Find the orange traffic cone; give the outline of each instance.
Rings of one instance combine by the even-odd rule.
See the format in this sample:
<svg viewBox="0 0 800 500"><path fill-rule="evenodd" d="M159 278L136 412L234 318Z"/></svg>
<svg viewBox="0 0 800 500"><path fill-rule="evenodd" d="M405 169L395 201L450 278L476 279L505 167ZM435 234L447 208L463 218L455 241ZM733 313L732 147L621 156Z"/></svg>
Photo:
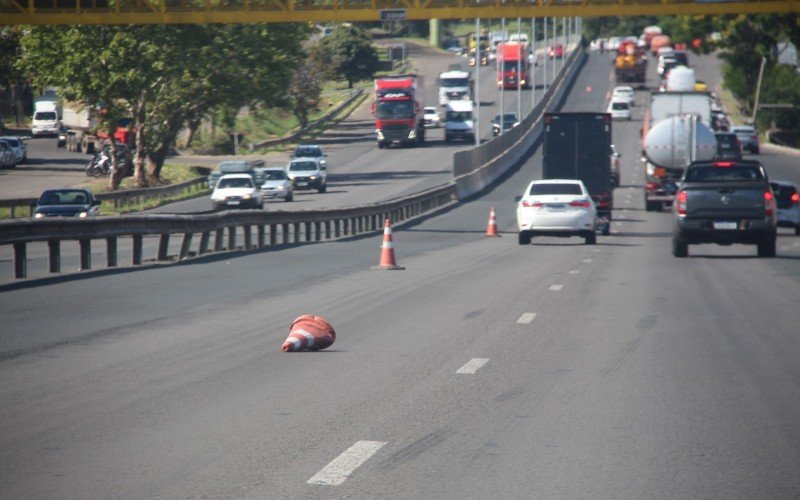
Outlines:
<svg viewBox="0 0 800 500"><path fill-rule="evenodd" d="M378 266L373 266L372 269L393 270L401 270L406 268L397 265L394 253L391 227L391 223L389 219L385 219L385 224L382 244L381 249L380 261Z"/></svg>
<svg viewBox="0 0 800 500"><path fill-rule="evenodd" d="M335 340L335 332L332 326L323 318L310 315L304 315L297 318L291 325L289 335L283 344L281 350L285 352L308 350L314 351L324 349L333 344Z"/></svg>
<svg viewBox="0 0 800 500"><path fill-rule="evenodd" d="M488 237L498 237L500 236L497 229L497 225L495 212L495 208L493 206L490 211L489 219L488 221L486 235Z"/></svg>

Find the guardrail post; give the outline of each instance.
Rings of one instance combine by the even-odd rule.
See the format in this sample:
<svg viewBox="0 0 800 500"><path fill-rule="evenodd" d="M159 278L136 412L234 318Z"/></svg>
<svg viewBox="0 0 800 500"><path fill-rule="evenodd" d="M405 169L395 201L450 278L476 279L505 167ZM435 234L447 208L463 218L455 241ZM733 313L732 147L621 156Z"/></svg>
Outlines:
<svg viewBox="0 0 800 500"><path fill-rule="evenodd" d="M334 222L334 236L335 238L339 238L341 234L341 226L342 220L337 218Z"/></svg>
<svg viewBox="0 0 800 500"><path fill-rule="evenodd" d="M157 260L164 261L168 259L168 251L170 235L169 232L165 234L161 234L160 236Z"/></svg>
<svg viewBox="0 0 800 500"><path fill-rule="evenodd" d="M294 224L294 243L299 243L300 241L301 227L301 223L298 222Z"/></svg>
<svg viewBox="0 0 800 500"><path fill-rule="evenodd" d="M15 206L11 206L10 209L10 218L15 218L15 214L16 208Z"/></svg>
<svg viewBox="0 0 800 500"><path fill-rule="evenodd" d="M80 255L80 270L91 270L91 239L79 239Z"/></svg>
<svg viewBox="0 0 800 500"><path fill-rule="evenodd" d="M60 258L60 240L48 240L49 260L49 273L61 273Z"/></svg>
<svg viewBox="0 0 800 500"><path fill-rule="evenodd" d="M113 267L117 267L118 262L117 259L118 256L117 251L117 237L106 237L107 257L107 267L111 268Z"/></svg>
<svg viewBox="0 0 800 500"><path fill-rule="evenodd" d="M191 232L186 232L183 236L179 256L179 260L182 260L188 257L191 246L192 239L193 235Z"/></svg>
<svg viewBox="0 0 800 500"><path fill-rule="evenodd" d="M320 241L322 238L322 222L318 221L317 220L314 224L315 228L315 241Z"/></svg>
<svg viewBox="0 0 800 500"><path fill-rule="evenodd" d="M14 251L14 273L15 278L23 278L27 277L27 260L26 243L24 242L13 243Z"/></svg>
<svg viewBox="0 0 800 500"><path fill-rule="evenodd" d="M282 240L283 244L289 244L290 242L290 224L286 223L282 224Z"/></svg>
<svg viewBox="0 0 800 500"><path fill-rule="evenodd" d="M260 249L264 247L265 245L265 227L262 223L257 226L258 227L257 234L257 247Z"/></svg>
<svg viewBox="0 0 800 500"><path fill-rule="evenodd" d="M325 229L325 239L331 239L331 221L327 219L324 223Z"/></svg>
<svg viewBox="0 0 800 500"><path fill-rule="evenodd" d="M227 250L229 251L236 250L236 226L228 226L228 245Z"/></svg>
<svg viewBox="0 0 800 500"><path fill-rule="evenodd" d="M364 221L363 220L363 216L359 216L357 219L357 225L355 234L359 234L363 232Z"/></svg>
<svg viewBox="0 0 800 500"><path fill-rule="evenodd" d="M305 240L306 242L313 241L313 223L311 222L306 222L305 225Z"/></svg>
<svg viewBox="0 0 800 500"><path fill-rule="evenodd" d="M215 240L214 251L217 252L222 251L223 247L224 237L225 228L220 228L216 230L215 236Z"/></svg>
<svg viewBox="0 0 800 500"><path fill-rule="evenodd" d="M143 236L139 234L135 234L132 239L132 243L133 247L132 252L132 265L142 265L143 245Z"/></svg>
<svg viewBox="0 0 800 500"><path fill-rule="evenodd" d="M245 225L244 227L243 225L244 237L244 248L245 250L249 250L252 246L252 241L251 226L249 225Z"/></svg>
<svg viewBox="0 0 800 500"><path fill-rule="evenodd" d="M277 224L270 224L269 228L269 246L271 247L276 246L277 242Z"/></svg>
<svg viewBox="0 0 800 500"><path fill-rule="evenodd" d="M210 237L210 232L207 231L202 233L199 246L198 254L201 255L208 253L208 249Z"/></svg>

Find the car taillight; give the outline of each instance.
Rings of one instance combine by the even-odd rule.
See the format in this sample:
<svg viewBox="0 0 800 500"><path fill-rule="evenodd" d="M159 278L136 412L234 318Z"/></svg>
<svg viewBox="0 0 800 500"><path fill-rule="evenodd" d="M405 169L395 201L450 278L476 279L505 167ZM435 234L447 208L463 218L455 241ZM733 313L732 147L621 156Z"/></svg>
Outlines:
<svg viewBox="0 0 800 500"><path fill-rule="evenodd" d="M591 202L587 200L576 200L569 203L570 207L590 208L591 206Z"/></svg>
<svg viewBox="0 0 800 500"><path fill-rule="evenodd" d="M525 200L523 200L522 203L523 207L532 208L539 208L543 206L544 205L540 202L533 202Z"/></svg>
<svg viewBox="0 0 800 500"><path fill-rule="evenodd" d="M714 162L713 165L715 167L726 168L731 167L735 164L732 162L725 162L717 161L719 162Z"/></svg>
<svg viewBox="0 0 800 500"><path fill-rule="evenodd" d="M769 190L764 190L765 210L765 216L772 217L775 211L775 201L773 193Z"/></svg>
<svg viewBox="0 0 800 500"><path fill-rule="evenodd" d="M676 207L678 216L682 217L686 217L687 213L687 191L681 191L676 197Z"/></svg>
<svg viewBox="0 0 800 500"><path fill-rule="evenodd" d="M800 205L800 193L796 192L795 192L791 195L790 199L793 204L795 204Z"/></svg>

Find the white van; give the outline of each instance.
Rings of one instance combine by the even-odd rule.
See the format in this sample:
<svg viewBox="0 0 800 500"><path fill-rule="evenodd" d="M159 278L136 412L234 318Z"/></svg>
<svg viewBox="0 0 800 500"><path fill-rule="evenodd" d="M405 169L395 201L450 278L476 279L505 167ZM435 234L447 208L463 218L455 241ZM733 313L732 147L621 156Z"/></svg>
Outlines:
<svg viewBox="0 0 800 500"><path fill-rule="evenodd" d="M39 101L34 103L35 106L31 124L31 135L35 137L42 135L57 135L59 131L60 123L57 104L55 101Z"/></svg>
<svg viewBox="0 0 800 500"><path fill-rule="evenodd" d="M445 106L445 128L444 135L445 143L455 139L463 139L474 142L475 140L474 117L474 107L472 101L449 101Z"/></svg>

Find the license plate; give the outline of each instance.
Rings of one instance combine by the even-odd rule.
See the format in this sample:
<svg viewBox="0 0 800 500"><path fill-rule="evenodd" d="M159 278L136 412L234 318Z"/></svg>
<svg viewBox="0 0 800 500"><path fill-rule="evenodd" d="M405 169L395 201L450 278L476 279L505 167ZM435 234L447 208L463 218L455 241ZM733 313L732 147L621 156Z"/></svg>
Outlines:
<svg viewBox="0 0 800 500"><path fill-rule="evenodd" d="M239 205L240 203L240 201L227 201L226 203L229 205Z"/></svg>
<svg viewBox="0 0 800 500"><path fill-rule="evenodd" d="M566 209L565 205L561 204L557 205L548 205L548 207L549 211L556 212L561 212L566 210Z"/></svg>
<svg viewBox="0 0 800 500"><path fill-rule="evenodd" d="M296 185L299 186L307 186L308 184L308 182L297 182Z"/></svg>
<svg viewBox="0 0 800 500"><path fill-rule="evenodd" d="M722 221L717 221L719 222L714 222L713 225L714 229L723 230L733 230L737 229L738 226L736 222Z"/></svg>

